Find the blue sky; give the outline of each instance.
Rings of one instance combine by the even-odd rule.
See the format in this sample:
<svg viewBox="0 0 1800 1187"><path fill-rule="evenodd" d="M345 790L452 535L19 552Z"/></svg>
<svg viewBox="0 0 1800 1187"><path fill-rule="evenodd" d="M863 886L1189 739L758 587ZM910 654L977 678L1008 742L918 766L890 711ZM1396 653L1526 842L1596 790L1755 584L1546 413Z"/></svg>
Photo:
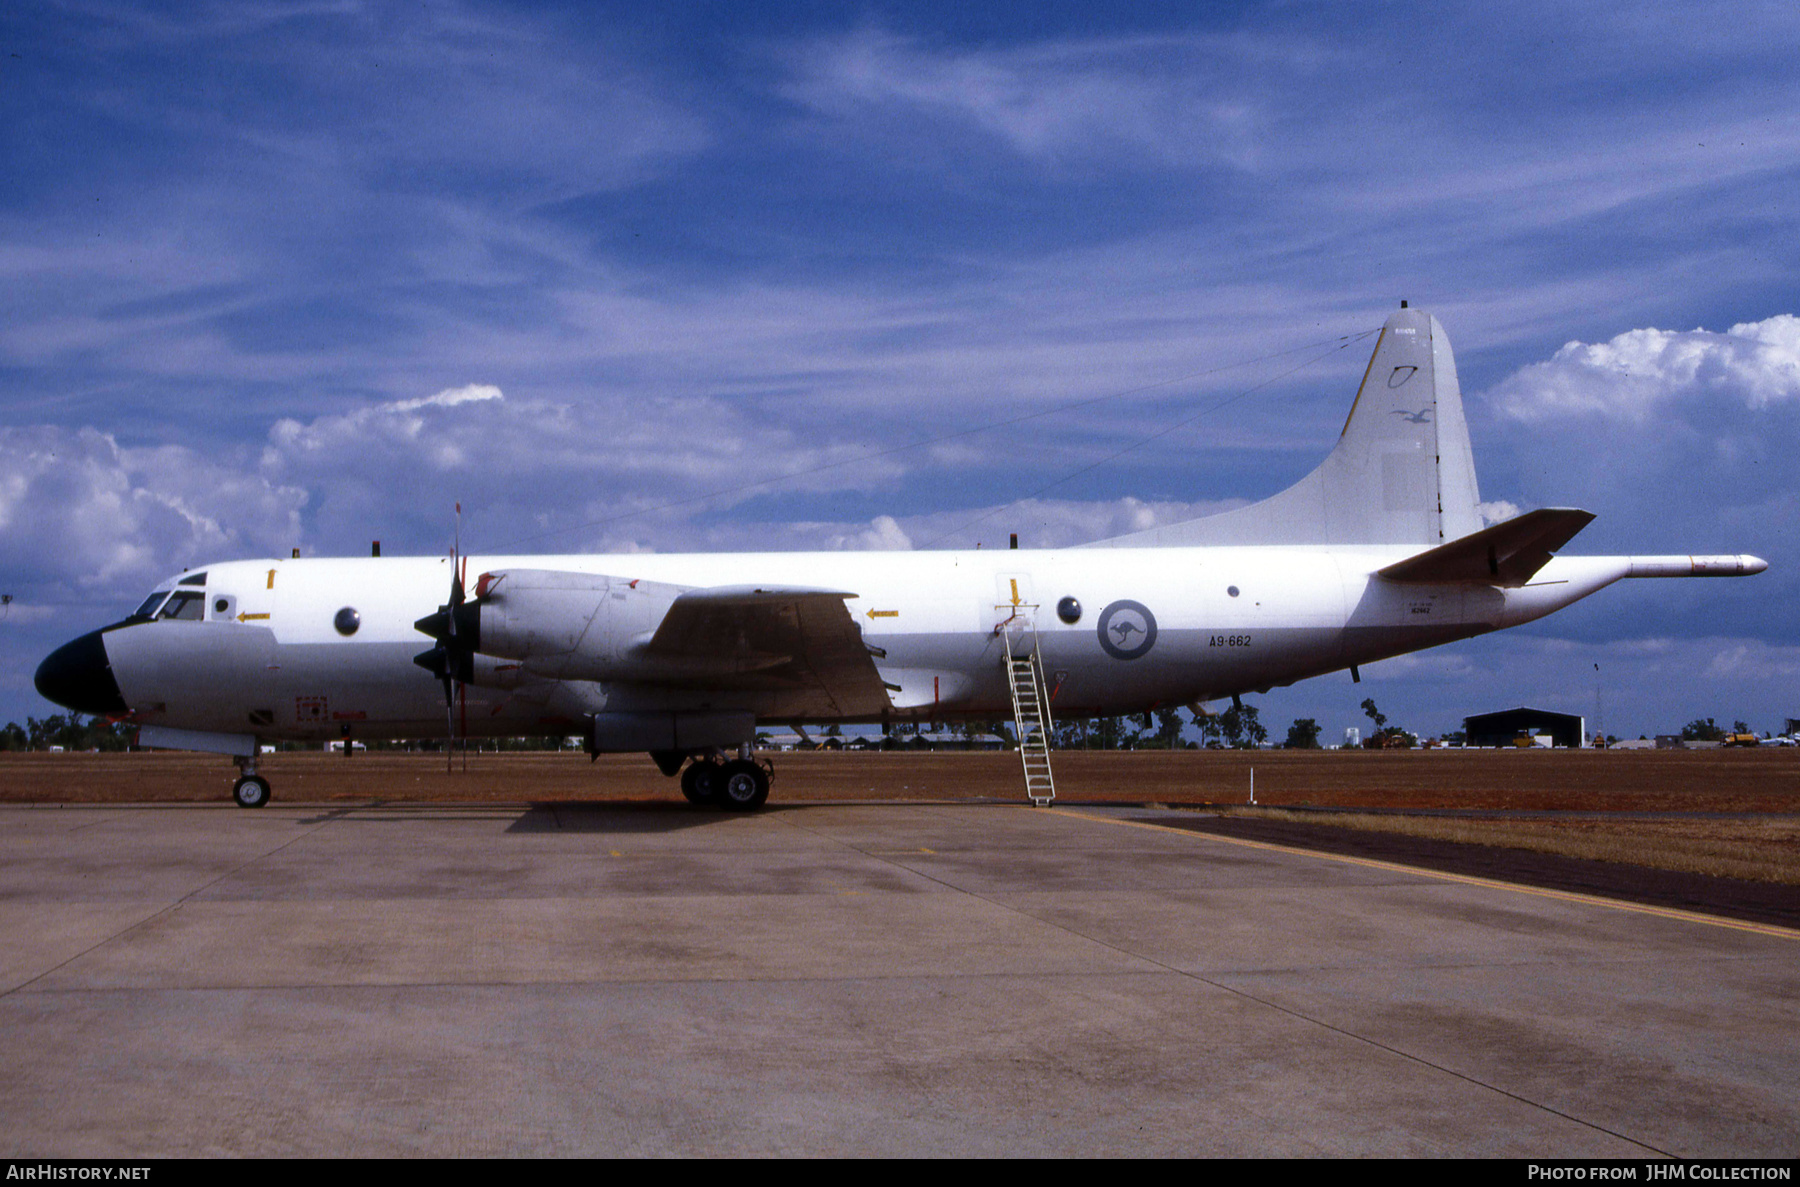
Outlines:
<svg viewBox="0 0 1800 1187"><path fill-rule="evenodd" d="M1709 715L1769 728L1800 712L1795 443L1799 438L1800 15L1789 5L1124 5L641 5L21 3L0 15L0 591L0 720L47 712L29 677L49 648L132 607L152 583L184 566L245 555L442 551L456 499L471 547L554 551L783 549L1072 543L1273 494L1330 448L1368 351L1334 344L1377 326L1402 296L1440 316L1456 345L1483 494L1497 509L1574 504L1600 514L1569 552L1756 552L1773 566L1753 581L1625 583L1540 624L1263 697L1265 720L1315 715L1335 734L1372 694L1393 719L1430 732L1517 702L1591 713L1632 736Z"/></svg>

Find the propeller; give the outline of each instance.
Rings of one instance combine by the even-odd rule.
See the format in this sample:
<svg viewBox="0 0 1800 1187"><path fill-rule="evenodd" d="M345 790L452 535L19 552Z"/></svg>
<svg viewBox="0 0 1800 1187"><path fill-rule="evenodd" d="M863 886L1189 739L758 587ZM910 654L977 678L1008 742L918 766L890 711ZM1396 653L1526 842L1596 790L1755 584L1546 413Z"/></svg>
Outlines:
<svg viewBox="0 0 1800 1187"><path fill-rule="evenodd" d="M460 704L466 738L466 685L473 679L474 657L479 645L479 605L467 602L465 586L466 559L460 555L460 506L456 505L457 523L450 556L452 577L449 599L435 613L415 621L415 629L437 640L432 648L415 656L414 663L430 672L442 682L446 700L447 722L451 748L447 753L448 763L457 739L457 710Z"/></svg>

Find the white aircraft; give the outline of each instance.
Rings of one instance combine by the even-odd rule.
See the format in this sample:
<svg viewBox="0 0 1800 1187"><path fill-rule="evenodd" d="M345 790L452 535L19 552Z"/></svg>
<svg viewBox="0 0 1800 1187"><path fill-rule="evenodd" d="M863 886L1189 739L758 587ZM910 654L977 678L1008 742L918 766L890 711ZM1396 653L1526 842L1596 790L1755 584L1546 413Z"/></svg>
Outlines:
<svg viewBox="0 0 1800 1187"><path fill-rule="evenodd" d="M584 733L590 752L646 751L695 801L754 808L768 796L770 770L750 758L757 724L992 719L1012 712L1013 656L1037 657L1037 681L1061 716L1127 715L1268 689L1359 665L1535 620L1623 578L1759 574L1767 563L1753 556L1553 557L1593 516L1550 507L1484 527L1452 351L1436 318L1404 306L1384 326L1339 442L1319 468L1283 493L1238 510L1064 550L1030 550L241 560L178 574L123 621L79 637L47 657L35 676L40 693L67 708L137 721L142 745L232 754L241 766L233 797L246 808L265 805L271 792L255 766L260 742Z"/></svg>

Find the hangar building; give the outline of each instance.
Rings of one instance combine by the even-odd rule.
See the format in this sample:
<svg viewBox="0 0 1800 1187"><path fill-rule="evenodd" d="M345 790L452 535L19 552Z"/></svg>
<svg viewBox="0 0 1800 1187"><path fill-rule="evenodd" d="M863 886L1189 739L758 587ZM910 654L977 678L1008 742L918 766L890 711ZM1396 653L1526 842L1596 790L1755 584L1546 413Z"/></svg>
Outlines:
<svg viewBox="0 0 1800 1187"><path fill-rule="evenodd" d="M1524 707L1467 717L1463 721L1467 745L1485 747L1510 746L1521 733L1549 735L1556 746L1579 747L1585 745L1585 722L1583 717Z"/></svg>

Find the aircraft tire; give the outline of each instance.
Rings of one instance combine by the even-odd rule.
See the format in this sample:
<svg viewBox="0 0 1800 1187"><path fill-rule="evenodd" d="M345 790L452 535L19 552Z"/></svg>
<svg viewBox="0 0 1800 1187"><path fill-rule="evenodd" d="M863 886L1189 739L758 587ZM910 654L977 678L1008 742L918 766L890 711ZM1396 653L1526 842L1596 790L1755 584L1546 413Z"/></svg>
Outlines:
<svg viewBox="0 0 1800 1187"><path fill-rule="evenodd" d="M724 779L722 764L715 761L695 759L681 772L680 783L684 797L691 803L702 806L715 805L719 802Z"/></svg>
<svg viewBox="0 0 1800 1187"><path fill-rule="evenodd" d="M753 761L739 759L724 764L718 802L728 810L752 810L761 806L768 797L770 785L769 773Z"/></svg>
<svg viewBox="0 0 1800 1187"><path fill-rule="evenodd" d="M234 801L241 808L260 808L267 805L271 797L270 787L267 781L259 776L244 776L235 783L232 794Z"/></svg>

